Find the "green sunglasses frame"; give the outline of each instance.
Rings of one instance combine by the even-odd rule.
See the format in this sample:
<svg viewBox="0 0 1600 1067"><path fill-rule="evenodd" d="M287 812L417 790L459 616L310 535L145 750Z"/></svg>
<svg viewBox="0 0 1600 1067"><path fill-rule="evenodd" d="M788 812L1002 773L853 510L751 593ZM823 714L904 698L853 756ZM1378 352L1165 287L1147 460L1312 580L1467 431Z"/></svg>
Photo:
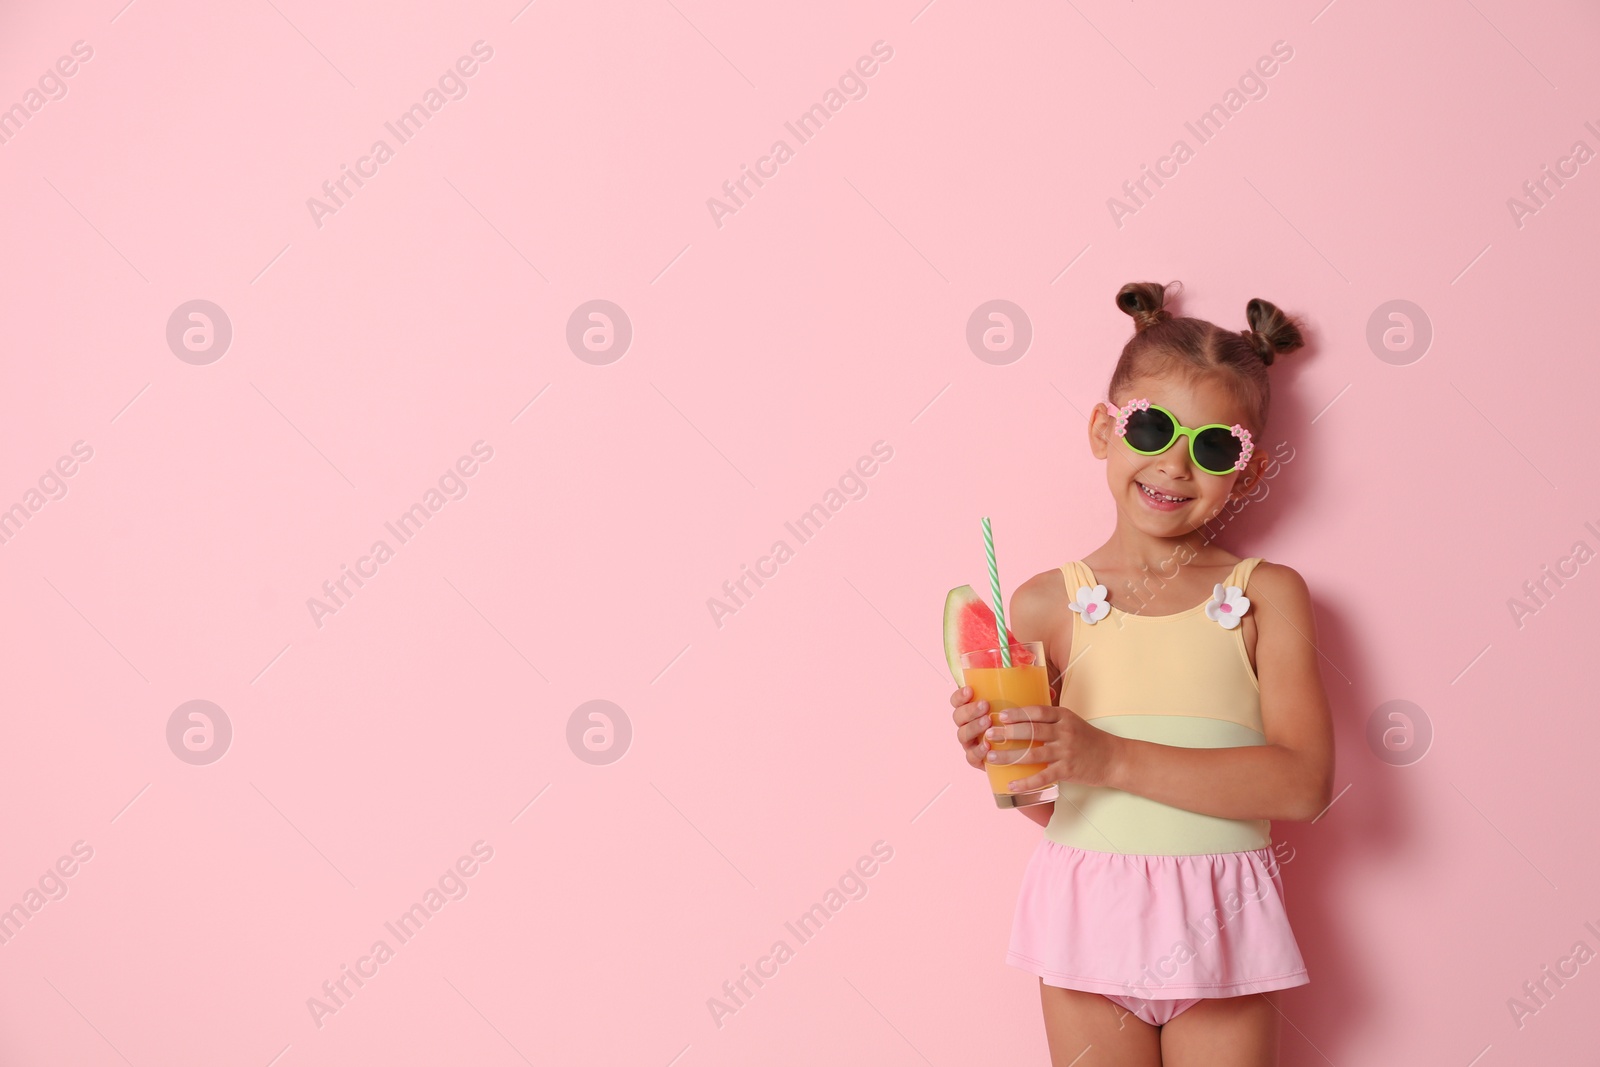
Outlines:
<svg viewBox="0 0 1600 1067"><path fill-rule="evenodd" d="M1158 455L1168 451L1180 437L1187 437L1190 459L1196 468L1212 475L1222 477L1243 469L1248 463L1253 447L1250 432L1240 425L1210 424L1192 428L1184 426L1172 411L1141 398L1131 401L1123 408L1106 402L1116 420L1115 432L1129 449L1142 455ZM1172 437L1160 448L1153 450L1139 449L1126 440L1126 421L1137 410L1154 410L1166 415L1175 428ZM1228 431L1232 436L1239 437L1242 443L1241 454L1232 467L1221 471L1214 470L1201 463L1195 453L1195 438L1199 433L1212 428Z"/></svg>

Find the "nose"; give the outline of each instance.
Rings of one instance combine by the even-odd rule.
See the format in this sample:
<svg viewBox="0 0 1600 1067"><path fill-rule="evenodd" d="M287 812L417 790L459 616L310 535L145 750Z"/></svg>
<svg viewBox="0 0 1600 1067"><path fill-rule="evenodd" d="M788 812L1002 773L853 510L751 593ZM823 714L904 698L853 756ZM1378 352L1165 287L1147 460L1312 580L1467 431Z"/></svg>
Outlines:
<svg viewBox="0 0 1600 1067"><path fill-rule="evenodd" d="M1156 457L1158 470L1166 477L1178 482L1192 478L1193 470L1186 437L1180 436L1167 450Z"/></svg>

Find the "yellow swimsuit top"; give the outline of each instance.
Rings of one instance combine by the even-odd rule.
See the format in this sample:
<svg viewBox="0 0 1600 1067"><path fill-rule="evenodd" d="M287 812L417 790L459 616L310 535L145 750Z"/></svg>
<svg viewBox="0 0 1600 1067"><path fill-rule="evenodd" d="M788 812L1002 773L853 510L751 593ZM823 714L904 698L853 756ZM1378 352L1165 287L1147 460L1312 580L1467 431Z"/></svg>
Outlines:
<svg viewBox="0 0 1600 1067"><path fill-rule="evenodd" d="M1265 744L1258 679L1249 662L1241 624L1228 629L1204 613L1208 601L1172 615L1148 616L1124 612L1108 600L1109 612L1092 623L1073 611L1071 661L1063 673L1059 703L1096 727L1119 736L1180 747L1217 748ZM1047 840L1091 851L1154 855L1216 854L1264 848L1271 844L1270 820L1230 820L1193 812L1113 788L1061 782L1054 812L1044 831ZM1077 560L1061 568L1069 595L1075 599L1079 588L1098 585L1087 565ZM1262 558L1242 559L1221 584L1245 590L1251 573Z"/></svg>

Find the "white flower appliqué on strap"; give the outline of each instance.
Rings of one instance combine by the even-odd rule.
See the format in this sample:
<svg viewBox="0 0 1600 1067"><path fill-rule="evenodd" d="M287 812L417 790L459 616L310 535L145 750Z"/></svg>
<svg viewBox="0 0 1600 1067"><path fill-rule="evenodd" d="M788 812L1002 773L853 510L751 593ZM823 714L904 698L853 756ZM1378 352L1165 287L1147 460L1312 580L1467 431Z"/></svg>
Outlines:
<svg viewBox="0 0 1600 1067"><path fill-rule="evenodd" d="M1108 616L1108 609L1106 597L1106 587L1101 583L1093 587L1083 586L1078 588L1075 600L1069 603L1070 610L1080 613L1086 623L1093 624Z"/></svg>
<svg viewBox="0 0 1600 1067"><path fill-rule="evenodd" d="M1218 584L1214 586L1213 599L1205 606L1205 615L1228 630L1238 626L1250 606L1250 600L1243 595L1241 587Z"/></svg>

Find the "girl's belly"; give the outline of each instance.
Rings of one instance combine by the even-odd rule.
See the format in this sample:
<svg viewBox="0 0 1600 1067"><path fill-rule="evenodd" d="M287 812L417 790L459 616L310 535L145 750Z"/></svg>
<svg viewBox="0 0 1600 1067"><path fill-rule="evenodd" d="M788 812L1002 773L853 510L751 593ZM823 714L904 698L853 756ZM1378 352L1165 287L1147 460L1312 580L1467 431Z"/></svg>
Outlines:
<svg viewBox="0 0 1600 1067"><path fill-rule="evenodd" d="M1093 851L1151 855L1189 855L1248 851L1266 847L1271 844L1270 820L1229 820L1185 810L1116 789L1060 781L1053 815L1045 829L1045 836L1056 843ZM1241 747L1266 743L1261 733L1229 721L1192 716L1131 714L1102 716L1090 720L1092 725L1115 735L1179 747L1208 748Z"/></svg>

